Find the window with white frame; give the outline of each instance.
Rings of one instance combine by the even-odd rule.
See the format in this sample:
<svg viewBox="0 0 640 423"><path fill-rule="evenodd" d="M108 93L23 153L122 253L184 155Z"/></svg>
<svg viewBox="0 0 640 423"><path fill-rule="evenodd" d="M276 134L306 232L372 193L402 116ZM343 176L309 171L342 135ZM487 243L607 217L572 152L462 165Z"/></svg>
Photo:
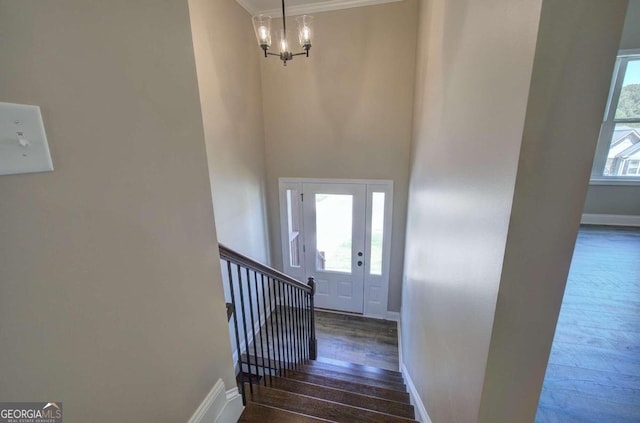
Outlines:
<svg viewBox="0 0 640 423"><path fill-rule="evenodd" d="M640 50L621 52L617 59L608 102L601 130L592 173L592 180L626 181L640 181L640 173L638 169L640 161Z"/></svg>

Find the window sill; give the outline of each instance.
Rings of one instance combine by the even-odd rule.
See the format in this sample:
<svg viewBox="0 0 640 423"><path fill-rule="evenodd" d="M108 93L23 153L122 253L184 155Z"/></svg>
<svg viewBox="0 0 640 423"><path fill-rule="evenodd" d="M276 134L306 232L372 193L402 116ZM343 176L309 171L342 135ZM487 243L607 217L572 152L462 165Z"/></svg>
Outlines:
<svg viewBox="0 0 640 423"><path fill-rule="evenodd" d="M601 185L610 186L640 186L640 178L628 179L607 178L595 179L595 178L590 180L589 184L594 185L603 186Z"/></svg>

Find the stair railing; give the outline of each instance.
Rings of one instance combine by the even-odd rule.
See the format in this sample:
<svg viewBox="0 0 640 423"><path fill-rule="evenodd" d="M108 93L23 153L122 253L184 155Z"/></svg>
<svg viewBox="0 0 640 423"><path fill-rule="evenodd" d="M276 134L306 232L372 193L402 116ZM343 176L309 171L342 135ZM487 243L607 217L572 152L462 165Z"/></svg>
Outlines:
<svg viewBox="0 0 640 423"><path fill-rule="evenodd" d="M227 316L232 318L237 354L237 362L243 403L246 404L245 377L248 377L249 390L252 394L254 383L267 385L267 378L271 383L273 375L296 369L301 364L310 359L317 359L317 342L315 334L314 307L315 281L311 277L306 284L220 244L219 249L223 265L222 272L229 289L230 303L227 304Z"/></svg>

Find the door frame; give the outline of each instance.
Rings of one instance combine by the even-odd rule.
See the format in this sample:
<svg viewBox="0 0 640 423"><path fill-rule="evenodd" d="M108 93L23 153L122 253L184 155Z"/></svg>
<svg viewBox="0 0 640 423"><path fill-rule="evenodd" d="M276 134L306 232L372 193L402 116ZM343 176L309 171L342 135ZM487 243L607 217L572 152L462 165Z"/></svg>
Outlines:
<svg viewBox="0 0 640 423"><path fill-rule="evenodd" d="M307 273L304 267L304 259L300 260L301 266L297 267L291 267L287 259L289 254L288 208L286 191L293 189L302 193L303 184L307 183L330 184L361 184L366 186L365 211L365 267L363 305L363 316L387 319L390 266L393 213L393 180L345 179L315 178L299 178L283 177L279 179L280 230L281 238L282 268L284 272L306 283ZM371 202L373 192L385 192L385 204L383 230L382 268L381 275L370 275L371 233L371 215L372 211ZM297 252L300 258L304 257L303 247L304 243L303 208L299 207L299 216L301 241Z"/></svg>

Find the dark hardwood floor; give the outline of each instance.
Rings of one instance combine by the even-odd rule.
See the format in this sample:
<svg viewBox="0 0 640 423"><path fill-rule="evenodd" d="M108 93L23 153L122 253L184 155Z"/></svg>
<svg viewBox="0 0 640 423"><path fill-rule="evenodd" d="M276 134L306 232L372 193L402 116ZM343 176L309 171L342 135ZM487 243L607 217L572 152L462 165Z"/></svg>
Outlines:
<svg viewBox="0 0 640 423"><path fill-rule="evenodd" d="M360 316L315 310L315 319L318 356L321 357L390 370L399 371L398 339L397 322L389 321L367 318ZM249 354L253 356L278 359L278 353L283 347L278 343L278 339L287 339L288 331L277 322L283 321L282 312L276 310L262 327L249 346ZM272 327L280 328L281 337L274 339ZM271 342L267 342L268 336L272 337Z"/></svg>
<svg viewBox="0 0 640 423"><path fill-rule="evenodd" d="M640 229L585 226L580 229L537 412L536 423L597 423L640 422Z"/></svg>
<svg viewBox="0 0 640 423"><path fill-rule="evenodd" d="M318 356L396 371L399 371L398 350L398 335L396 322L365 318L360 316L332 313L317 310L315 314L316 320L316 335L318 342Z"/></svg>

